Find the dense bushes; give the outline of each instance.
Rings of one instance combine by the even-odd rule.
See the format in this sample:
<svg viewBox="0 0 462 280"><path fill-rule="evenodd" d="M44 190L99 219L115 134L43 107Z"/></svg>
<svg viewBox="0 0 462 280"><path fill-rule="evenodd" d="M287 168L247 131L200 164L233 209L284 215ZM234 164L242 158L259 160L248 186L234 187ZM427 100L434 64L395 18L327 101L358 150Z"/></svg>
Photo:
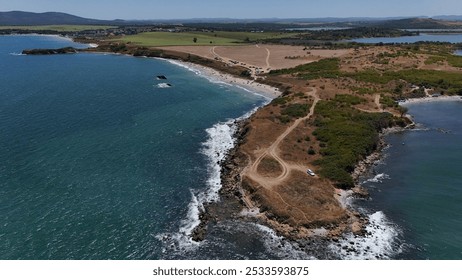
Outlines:
<svg viewBox="0 0 462 280"><path fill-rule="evenodd" d="M299 76L305 79L313 79L323 77L327 78L329 77L333 78L338 77L339 73L339 66L340 60L337 58L327 58L329 59L324 59L314 62L302 65L292 68L288 69L272 70L269 74L293 74L298 73Z"/></svg>
<svg viewBox="0 0 462 280"><path fill-rule="evenodd" d="M362 159L374 151L378 142L379 136L379 132L384 128L394 125L394 119L392 115L388 113L368 113L362 112L351 107L352 101L340 95L333 100L329 101L320 101L316 107L316 118L315 123L317 128L313 133L320 142L322 147L320 151L322 158L316 162L321 168L320 174L336 183L338 187L347 189L354 186L353 180L350 174L354 169L355 165Z"/></svg>
<svg viewBox="0 0 462 280"><path fill-rule="evenodd" d="M416 85L443 90L447 90L448 94L462 92L462 81L459 73L432 70L414 69L410 70L390 71L381 72L374 69L367 69L354 73L342 73L344 75L359 81L380 84L386 84L392 81L403 80Z"/></svg>
<svg viewBox="0 0 462 280"><path fill-rule="evenodd" d="M299 118L303 117L307 115L309 110L309 106L308 104L304 104L294 103L296 104L291 104L284 108L281 112L282 115L286 115L295 118Z"/></svg>

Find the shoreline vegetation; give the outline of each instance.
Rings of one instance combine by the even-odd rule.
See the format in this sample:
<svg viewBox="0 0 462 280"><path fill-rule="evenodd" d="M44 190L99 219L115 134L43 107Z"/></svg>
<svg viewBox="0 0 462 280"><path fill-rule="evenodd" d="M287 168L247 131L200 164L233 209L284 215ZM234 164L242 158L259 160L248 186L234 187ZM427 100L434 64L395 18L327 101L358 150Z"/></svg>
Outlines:
<svg viewBox="0 0 462 280"><path fill-rule="evenodd" d="M272 101L248 118L237 123L236 144L221 165L222 188L220 192L223 201L219 205L215 203L206 204L200 214L201 223L192 233L191 237L195 242L206 239L208 223L224 218L254 219L268 225L279 234L296 241L314 239L337 241L347 232L360 236L369 234L365 229L368 222L368 217L349 206L346 201L349 196L364 198L369 194L358 184L358 180L381 156L381 152L385 145L383 135L397 129L412 127L413 123L406 115L405 102L422 102L426 100L458 100L462 91L462 83L459 78L462 71L462 58L452 55L454 49L452 45L426 43L410 45L347 47L344 52L334 53L324 56L309 54L317 49L303 48L312 60L301 59L298 66L290 68L274 67L266 73L253 73L244 60L220 59L166 49L145 47L120 42L92 41L99 47L78 51L119 53L139 57L151 57L175 60L214 79L241 86L260 93L265 92ZM32 50L30 54L60 54L49 50ZM315 176L306 174L307 169L314 170ZM244 208L249 210L246 215L240 215ZM266 61L269 66L270 56L269 49Z"/></svg>

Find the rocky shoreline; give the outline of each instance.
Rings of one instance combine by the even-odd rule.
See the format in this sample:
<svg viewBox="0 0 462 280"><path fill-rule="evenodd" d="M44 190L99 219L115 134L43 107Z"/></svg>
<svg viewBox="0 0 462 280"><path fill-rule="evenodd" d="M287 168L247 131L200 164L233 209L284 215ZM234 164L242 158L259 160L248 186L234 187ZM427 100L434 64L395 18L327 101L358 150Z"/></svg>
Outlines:
<svg viewBox="0 0 462 280"><path fill-rule="evenodd" d="M208 223L227 218L238 219L249 219L249 216L244 217L240 214L243 209L254 208L254 203L245 195L245 186L242 186L242 181L241 174L248 161L247 155L243 154L240 150L240 146L246 141L246 136L249 131L249 118L234 122L237 127L234 137L235 141L235 145L228 153L225 159L220 163L221 171L222 188L220 190L220 201L207 204L203 208L200 214L200 225L192 232L191 237L194 241L202 241L206 238ZM263 214L258 212L253 213L252 219L259 223L266 225L274 230L279 234L299 244L306 244L312 242L325 244L338 241L345 232L351 232L357 235L361 235L366 234L365 228L368 222L367 217L354 209L349 209L349 216L348 220L337 225L330 229L334 234L316 236L316 235L303 238L294 233L293 229L283 227L272 219L270 219ZM395 127L384 130L380 135L376 151L357 164L352 176L356 186L352 189L348 191L344 191L344 200L349 197L364 199L369 197L367 190L360 186L360 178L366 175L377 162L381 160L383 156L383 150L388 146L383 138L389 133L398 132L412 127L412 124L405 128ZM347 204L345 207L350 208Z"/></svg>
<svg viewBox="0 0 462 280"><path fill-rule="evenodd" d="M191 235L192 240L198 242L204 241L207 235L208 227L213 225L222 220L227 219L246 221L250 221L267 226L279 233L280 233L263 215L258 212L252 212L247 215L243 215L243 210L250 207L246 201L246 196L241 185L241 172L248 161L247 156L240 151L240 145L245 142L245 137L249 130L248 125L248 118L234 122L237 128L234 136L236 140L235 146L229 152L225 159L220 163L221 167L221 173L222 187L219 192L220 196L220 201L205 204L199 213L200 223L192 232ZM327 238L320 236L313 236L310 238L299 238L289 235L283 235L296 249L304 252L310 256L321 259L337 259L336 254L327 248L332 244L339 241L339 237Z"/></svg>
<svg viewBox="0 0 462 280"><path fill-rule="evenodd" d="M236 121L235 125L238 127L235 134L236 144L228 153L227 157L220 163L221 167L221 173L222 187L220 191L220 201L206 204L203 208L199 216L201 221L199 226L194 229L191 235L192 239L197 242L203 241L206 237L208 227L224 219L252 220L253 222L262 224L269 227L292 243L297 249L302 251L313 257L321 259L338 259L338 255L332 249L332 245L337 247L342 245L341 241L346 227L351 226L357 228L346 232L351 232L356 236L362 236L367 234L365 228L368 221L366 216L352 209L350 214L356 218L356 223L344 223L337 225L338 230L337 234L327 235L313 235L305 238L301 238L295 234L286 234L291 231L288 230L284 233L263 214L256 212L249 215L242 215L242 211L248 208L241 179L241 173L248 160L246 155L240 151L240 145L245 142L245 138L248 131L248 118L240 121ZM390 130L383 133L377 151L372 154L367 158L359 163L355 172L355 179L358 182L359 177L367 173L367 171L381 159L383 149L387 146L382 137L393 130ZM358 185L357 187L349 191L349 195L354 197L363 199L368 197L367 191ZM354 253L356 249L348 247L344 250Z"/></svg>
<svg viewBox="0 0 462 280"><path fill-rule="evenodd" d="M73 54L78 53L78 50L72 47L64 47L66 48L52 49L36 49L24 50L23 49L22 54L27 55L49 55L68 54Z"/></svg>
<svg viewBox="0 0 462 280"><path fill-rule="evenodd" d="M240 188L238 187L241 183L240 176L242 169L242 162L244 159L242 153L239 157L239 146L245 140L247 119L236 120L234 124L237 128L234 135L235 143L234 147L230 150L224 160L220 162L222 187L219 192L220 198L220 202L212 202L204 205L199 214L200 224L191 232L191 239L197 242L205 240L209 223L215 221L222 219L236 218L245 206L243 199L243 195ZM220 204L220 210L217 209L217 204Z"/></svg>

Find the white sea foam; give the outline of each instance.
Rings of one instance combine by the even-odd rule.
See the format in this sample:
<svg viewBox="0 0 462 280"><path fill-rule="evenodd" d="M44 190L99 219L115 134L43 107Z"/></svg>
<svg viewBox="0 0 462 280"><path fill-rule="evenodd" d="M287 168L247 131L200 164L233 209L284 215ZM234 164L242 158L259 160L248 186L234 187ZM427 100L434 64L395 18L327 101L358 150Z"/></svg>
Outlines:
<svg viewBox="0 0 462 280"><path fill-rule="evenodd" d="M373 178L369 179L363 182L364 183L369 183L367 182L376 183L380 183L387 179L390 179L390 176L384 173L380 173L382 174L378 174Z"/></svg>
<svg viewBox="0 0 462 280"><path fill-rule="evenodd" d="M202 151L208 158L208 166L209 176L207 183L209 189L205 195L204 202L218 201L218 192L221 188L221 168L220 164L225 158L229 150L234 147L234 134L236 130L236 126L232 120L229 121L224 123L219 123L206 130L209 136L208 140L203 145L204 147Z"/></svg>
<svg viewBox="0 0 462 280"><path fill-rule="evenodd" d="M188 212L186 216L180 223L180 227L178 232L170 235L160 235L156 237L160 240L170 241L172 246L178 246L180 250L187 250L196 248L200 243L193 241L191 237L192 232L200 223L199 213L204 209L204 204L212 202L218 201L219 197L219 191L222 187L221 180L221 168L220 164L225 158L229 150L234 147L234 134L236 130L236 126L233 119L226 122L219 123L206 130L208 137L207 141L203 143L202 153L208 157L208 170L209 176L207 182L207 190L196 194L191 189L192 199L188 206Z"/></svg>
<svg viewBox="0 0 462 280"><path fill-rule="evenodd" d="M230 149L234 148L235 142L234 135L237 129L236 121L250 117L259 107L254 108L254 109L238 119L231 119L225 122L221 122L206 130L208 136L207 140L203 143L203 148L201 152L208 158L208 172L207 187L205 191L195 194L192 190L192 200L188 207L188 214L181 222L179 232L172 235L172 238L177 242L180 249L187 249L197 247L200 243L193 241L190 236L192 232L200 223L199 215L201 211L206 203L215 202L219 200L219 191L222 187L221 176L221 163L226 157ZM161 236L157 238L163 238Z"/></svg>
<svg viewBox="0 0 462 280"><path fill-rule="evenodd" d="M196 74L197 75L202 77L206 79L211 83L223 85L229 87L233 87L238 88L247 92L251 93L269 100L273 99L262 93L264 90L261 91L252 87L252 86L248 85L248 87L244 84L236 83L227 81L221 76L220 76L217 71L217 75L212 75L209 73L213 73L216 71L212 69L206 70L207 73L203 73L200 66L196 67L193 65L188 65L188 64L173 60L162 59L170 63L183 68ZM231 78L235 80L239 78ZM251 81L246 82L250 83Z"/></svg>
<svg viewBox="0 0 462 280"><path fill-rule="evenodd" d="M210 82L216 84L221 84L227 86L236 86L232 84L213 76L204 74L200 69L175 60L165 60L174 65L179 66L183 68L196 74L197 75L202 77L206 79ZM211 70L209 71L214 71L212 70ZM253 92L251 93L256 93L254 92Z"/></svg>
<svg viewBox="0 0 462 280"><path fill-rule="evenodd" d="M14 53L9 53L10 55L17 56L24 56L25 54L20 53L16 53L12 52Z"/></svg>
<svg viewBox="0 0 462 280"><path fill-rule="evenodd" d="M160 83L155 86L158 88L162 88L160 89L169 88L172 86L170 84L166 83Z"/></svg>
<svg viewBox="0 0 462 280"><path fill-rule="evenodd" d="M195 227L196 227L200 224L200 220L198 219L200 211L204 208L203 207L199 202L196 196L192 193L192 200L189 205L188 210L187 217L181 221L180 229L179 231L182 235L187 236L191 234Z"/></svg>
<svg viewBox="0 0 462 280"><path fill-rule="evenodd" d="M397 226L389 222L383 212L379 211L369 216L369 223L366 227L367 234L362 237L354 236L353 234L349 234L342 239L336 244L329 245L329 249L335 254L343 259L358 260L390 259L395 255L401 253L401 248L395 245L399 234L399 230Z"/></svg>
<svg viewBox="0 0 462 280"><path fill-rule="evenodd" d="M192 200L188 207L188 214L181 222L179 231L170 236L178 245L182 250L194 248L201 244L193 241L190 236L192 232L200 223L199 215L201 211L206 203L215 202L219 200L219 191L222 187L221 176L221 163L226 157L229 151L234 147L235 143L234 135L237 129L236 122L250 117L260 107L255 108L239 118L217 123L213 127L206 129L208 135L207 140L203 143L203 147L201 151L208 159L208 176L206 190L199 193L192 191ZM173 60L164 60L174 65L179 66L205 78L211 82L225 85L226 86L236 86L208 75L203 74L200 70L192 66ZM165 239L165 235L160 235L157 239ZM261 95L256 92L243 88L254 94ZM268 98L262 106L270 102Z"/></svg>
<svg viewBox="0 0 462 280"><path fill-rule="evenodd" d="M184 63L179 62L175 60L170 59L166 59L158 58L164 61L168 62L172 64L186 69L199 75L202 73L196 68L191 67L187 65Z"/></svg>
<svg viewBox="0 0 462 280"><path fill-rule="evenodd" d="M316 259L313 257L308 255L307 253L300 249L296 248L293 244L286 240L282 237L277 235L273 230L265 226L259 224L255 224L257 229L263 234L263 241L267 251L273 254L276 254L279 258L284 259L289 259L293 260L296 259L301 260Z"/></svg>

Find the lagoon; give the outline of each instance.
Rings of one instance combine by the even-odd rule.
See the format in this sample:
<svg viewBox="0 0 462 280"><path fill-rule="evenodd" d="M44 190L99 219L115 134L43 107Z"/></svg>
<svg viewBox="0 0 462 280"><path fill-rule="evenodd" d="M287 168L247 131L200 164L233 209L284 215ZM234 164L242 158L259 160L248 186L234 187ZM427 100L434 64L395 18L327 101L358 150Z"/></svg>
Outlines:
<svg viewBox="0 0 462 280"><path fill-rule="evenodd" d="M349 40L353 42L368 44L376 44L380 43L389 44L404 44L408 43L410 44L418 42L439 42L458 43L462 43L462 34L436 34L422 33L421 35L415 36L390 37L365 38L360 38Z"/></svg>

